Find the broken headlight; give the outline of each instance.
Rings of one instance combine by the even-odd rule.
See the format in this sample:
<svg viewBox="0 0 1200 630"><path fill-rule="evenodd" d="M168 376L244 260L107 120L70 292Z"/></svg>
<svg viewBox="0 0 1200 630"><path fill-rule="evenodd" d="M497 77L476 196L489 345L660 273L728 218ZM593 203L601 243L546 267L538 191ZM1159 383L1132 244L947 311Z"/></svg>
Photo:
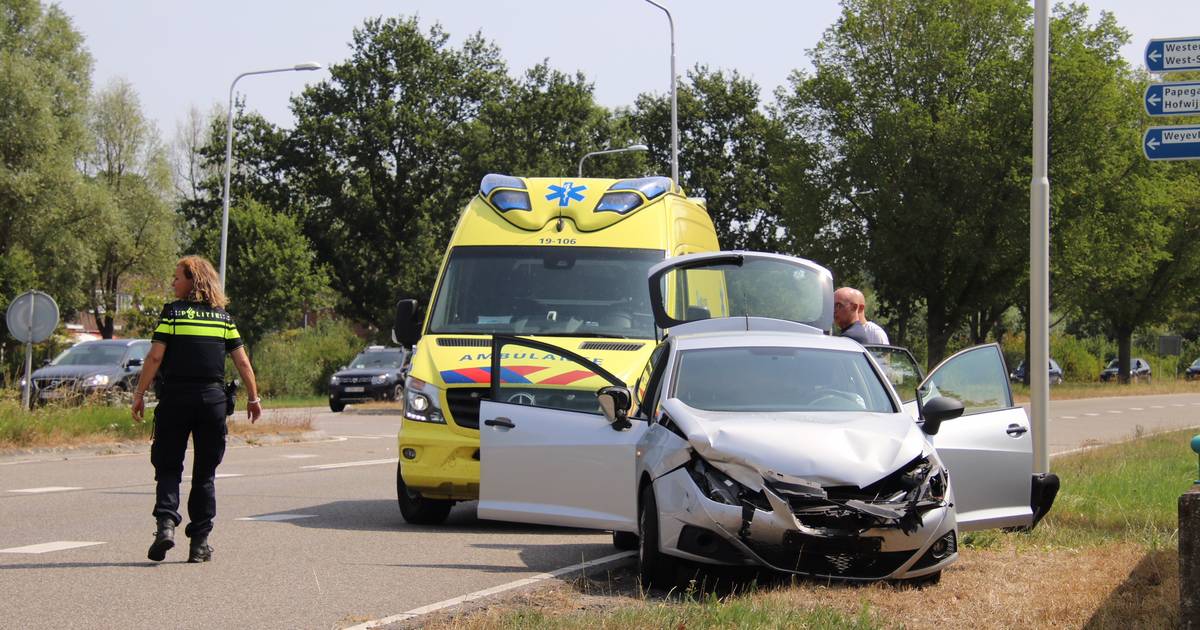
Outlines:
<svg viewBox="0 0 1200 630"><path fill-rule="evenodd" d="M754 491L741 484L694 453L685 468L697 486L708 499L720 503L733 506L740 506L749 505L757 509L765 511L772 511L770 505L762 491Z"/></svg>
<svg viewBox="0 0 1200 630"><path fill-rule="evenodd" d="M896 500L904 500L911 503L928 501L939 502L945 500L948 483L948 477L945 470L929 457L923 457L916 460L898 476L897 482L904 495L895 497Z"/></svg>

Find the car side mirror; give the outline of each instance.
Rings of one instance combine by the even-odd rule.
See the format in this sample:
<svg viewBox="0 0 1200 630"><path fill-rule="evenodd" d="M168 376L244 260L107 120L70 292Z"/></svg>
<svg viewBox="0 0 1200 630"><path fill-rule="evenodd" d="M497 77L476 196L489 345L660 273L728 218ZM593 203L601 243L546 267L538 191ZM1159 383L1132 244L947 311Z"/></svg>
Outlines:
<svg viewBox="0 0 1200 630"><path fill-rule="evenodd" d="M41 367L45 367L50 365L52 361L51 359L47 358L42 361L41 366Z"/></svg>
<svg viewBox="0 0 1200 630"><path fill-rule="evenodd" d="M392 338L394 342L405 347L413 347L419 338L418 325L416 321L417 300L407 298L398 300L392 330Z"/></svg>
<svg viewBox="0 0 1200 630"><path fill-rule="evenodd" d="M920 406L920 414L923 421L922 430L928 435L935 435L939 432L941 423L961 416L964 411L964 405L959 401L952 398L939 396L932 399Z"/></svg>
<svg viewBox="0 0 1200 630"><path fill-rule="evenodd" d="M597 392L597 399L602 412L614 430L619 431L625 430L633 426L628 419L628 412L631 406L632 397L629 388L622 386L608 386L600 388Z"/></svg>
<svg viewBox="0 0 1200 630"><path fill-rule="evenodd" d="M127 361L126 368L131 368L141 366L143 365L143 359L139 358L132 358Z"/></svg>

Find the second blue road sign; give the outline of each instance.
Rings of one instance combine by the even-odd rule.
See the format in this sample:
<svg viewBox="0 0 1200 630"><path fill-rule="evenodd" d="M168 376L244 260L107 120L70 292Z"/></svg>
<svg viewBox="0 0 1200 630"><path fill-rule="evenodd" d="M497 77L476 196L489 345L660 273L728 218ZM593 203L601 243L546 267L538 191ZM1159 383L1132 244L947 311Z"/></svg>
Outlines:
<svg viewBox="0 0 1200 630"><path fill-rule="evenodd" d="M1200 81L1150 84L1145 90L1144 99L1144 104L1147 114L1151 116L1167 116L1200 114Z"/></svg>

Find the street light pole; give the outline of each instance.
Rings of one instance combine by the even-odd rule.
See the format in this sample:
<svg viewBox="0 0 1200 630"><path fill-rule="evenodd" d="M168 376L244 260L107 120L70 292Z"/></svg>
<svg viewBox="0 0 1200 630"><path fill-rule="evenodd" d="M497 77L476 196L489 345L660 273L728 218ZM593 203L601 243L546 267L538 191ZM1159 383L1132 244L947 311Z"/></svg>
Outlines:
<svg viewBox="0 0 1200 630"><path fill-rule="evenodd" d="M229 92L229 101L227 114L226 147L223 199L223 207L219 271L221 287L225 288L227 240L229 212L233 126L232 112L234 103L234 90L238 81L245 76L294 71L310 71L322 69L322 65L315 62L307 62L290 67L246 72L238 75L231 84Z"/></svg>
<svg viewBox="0 0 1200 630"><path fill-rule="evenodd" d="M671 157L672 179L675 185L679 186L678 151L678 134L676 81L675 58L675 33L672 15L666 7L653 0L644 0L662 10L667 16L670 28L670 43L671 51L670 70L671 126Z"/></svg>
<svg viewBox="0 0 1200 630"><path fill-rule="evenodd" d="M1049 397L1049 334L1048 330L1049 310L1049 226L1050 182L1048 176L1048 123L1049 21L1049 0L1034 0L1033 128L1033 167L1030 192L1030 354L1027 366L1030 383L1030 405L1033 439L1035 473L1049 473L1049 467L1047 414Z"/></svg>
<svg viewBox="0 0 1200 630"><path fill-rule="evenodd" d="M578 166L578 177L582 178L583 165L585 160L589 157L598 155L622 153L636 151L647 151L649 146L642 144L634 144L621 148L613 149L589 152L582 157Z"/></svg>

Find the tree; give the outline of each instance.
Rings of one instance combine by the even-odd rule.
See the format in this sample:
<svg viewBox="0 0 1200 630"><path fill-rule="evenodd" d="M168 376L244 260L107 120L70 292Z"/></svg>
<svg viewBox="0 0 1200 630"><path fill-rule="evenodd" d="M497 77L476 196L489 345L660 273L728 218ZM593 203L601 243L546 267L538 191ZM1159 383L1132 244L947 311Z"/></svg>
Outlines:
<svg viewBox="0 0 1200 630"><path fill-rule="evenodd" d="M830 191L829 202L815 206L787 206L786 212L816 216L789 222L811 231L793 236L798 239L835 238L843 264L857 264L874 283L884 307L906 318L924 305L929 362L934 363L945 355L949 340L974 316L976 332L992 328L1007 306L1017 301L1028 258L1028 187L1031 135L1031 16L1028 4L1017 0L846 0L842 14L814 51L815 74L795 73L790 92L781 95L779 106L822 157L806 163L819 165L813 189ZM1111 76L1119 66L1115 45L1123 35L1108 18L1091 28L1076 7L1066 7L1057 14L1057 41L1077 44L1053 52L1052 162L1056 187L1073 192L1086 180L1088 155L1102 149L1090 143L1093 112L1113 106L1091 90L1073 89L1072 80L1084 76Z"/></svg>
<svg viewBox="0 0 1200 630"><path fill-rule="evenodd" d="M118 295L131 275L169 275L177 248L176 217L169 203L170 179L165 153L158 141L156 130L143 116L136 93L127 81L116 80L94 96L89 122L95 145L87 157L85 171L92 179L91 206L95 214L91 239L95 263L91 271L91 307L104 338L113 338Z"/></svg>
<svg viewBox="0 0 1200 630"><path fill-rule="evenodd" d="M229 311L236 319L239 331L246 342L251 347L267 333L292 327L307 308L323 308L330 299L327 274L318 262L310 243L291 216L275 211L254 199L244 198L231 206L228 245L226 292L230 300ZM206 230L195 244L196 250L215 260L219 249L219 231Z"/></svg>
<svg viewBox="0 0 1200 630"><path fill-rule="evenodd" d="M91 59L83 47L82 38L58 6L43 7L37 0L0 0L0 247L0 298L5 305L17 294L36 287L55 297L62 311L68 313L85 304L84 275L91 259L85 240L91 227L87 210L80 202L83 186L74 159L84 151L86 140L86 100L90 85ZM0 343L11 344L4 322L0 318Z"/></svg>
<svg viewBox="0 0 1200 630"><path fill-rule="evenodd" d="M688 72L686 83L677 88L680 156L680 183L688 194L705 198L722 246L727 249L777 249L780 244L779 221L774 202L777 185L768 176L771 170L770 142L779 136L776 123L759 109L759 87L735 71L728 72L699 66ZM633 127L651 148L650 160L666 173L670 173L670 101L666 96L642 94L638 97L631 115Z"/></svg>
<svg viewBox="0 0 1200 630"><path fill-rule="evenodd" d="M498 98L508 79L497 49L476 34L456 49L448 46L448 36L437 25L424 34L415 19L370 19L354 32L349 60L331 67L329 80L310 87L292 101L298 121L286 148L292 182L302 190L302 201L288 208L315 246L319 260L329 265L333 286L341 296L340 311L383 329L398 295L427 295L459 209L477 192L479 174L464 169L464 155L470 145L472 126L487 103Z"/></svg>

